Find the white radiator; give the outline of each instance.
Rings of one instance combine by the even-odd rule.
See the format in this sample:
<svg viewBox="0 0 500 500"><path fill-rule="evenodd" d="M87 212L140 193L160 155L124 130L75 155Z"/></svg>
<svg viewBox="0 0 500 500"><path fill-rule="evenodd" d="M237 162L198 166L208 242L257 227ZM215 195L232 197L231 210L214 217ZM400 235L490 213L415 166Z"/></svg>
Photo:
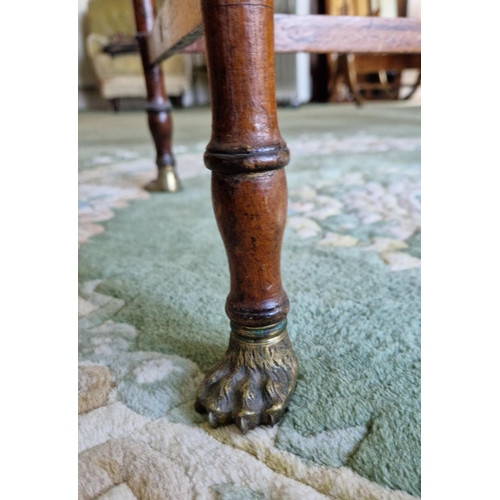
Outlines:
<svg viewBox="0 0 500 500"><path fill-rule="evenodd" d="M299 53L295 54L275 54L275 61L276 85L276 96L279 103L297 106L305 102L309 102L311 98L312 86L310 67L310 55L307 53ZM310 0L274 0L274 8L276 13L304 15L310 14Z"/></svg>

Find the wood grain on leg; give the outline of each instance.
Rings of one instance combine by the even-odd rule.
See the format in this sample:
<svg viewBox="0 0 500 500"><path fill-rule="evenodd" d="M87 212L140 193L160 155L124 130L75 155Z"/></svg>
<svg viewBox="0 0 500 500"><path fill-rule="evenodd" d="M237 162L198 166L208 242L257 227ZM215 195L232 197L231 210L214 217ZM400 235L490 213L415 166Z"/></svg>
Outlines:
<svg viewBox="0 0 500 500"><path fill-rule="evenodd" d="M213 119L212 136L205 153L205 165L213 171L212 190L215 212L228 255L232 285L227 307L231 320L245 326L259 326L283 320L286 314L287 300L281 285L279 257L286 215L287 193L284 171L280 170L289 162L289 152L278 128L275 96L272 0L206 0L202 3L204 16Z"/></svg>

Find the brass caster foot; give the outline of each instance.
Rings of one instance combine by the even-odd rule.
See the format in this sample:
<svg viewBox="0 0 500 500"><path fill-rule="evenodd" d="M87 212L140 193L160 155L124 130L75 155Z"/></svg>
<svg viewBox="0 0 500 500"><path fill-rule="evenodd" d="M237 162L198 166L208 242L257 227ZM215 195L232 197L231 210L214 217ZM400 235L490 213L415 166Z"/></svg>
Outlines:
<svg viewBox="0 0 500 500"><path fill-rule="evenodd" d="M281 323L264 329L246 328L238 327L233 324L228 348L223 358L210 369L198 391L195 408L199 413L208 413L208 423L212 428L235 423L244 434L259 425L275 425L281 418L295 389L298 369L298 363L286 329L286 320Z"/></svg>
<svg viewBox="0 0 500 500"><path fill-rule="evenodd" d="M180 190L181 186L179 178L176 171L175 167L170 165L159 167L158 172L158 178L148 183L144 188L146 190L150 192L176 192Z"/></svg>

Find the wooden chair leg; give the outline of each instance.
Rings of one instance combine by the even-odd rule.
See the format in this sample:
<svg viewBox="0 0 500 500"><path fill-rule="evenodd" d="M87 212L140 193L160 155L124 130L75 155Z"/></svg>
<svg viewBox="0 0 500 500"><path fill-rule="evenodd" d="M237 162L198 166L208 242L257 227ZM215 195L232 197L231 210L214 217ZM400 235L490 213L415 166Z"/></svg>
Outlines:
<svg viewBox="0 0 500 500"><path fill-rule="evenodd" d="M214 211L227 253L231 278L231 288L226 304L226 312L232 322L229 346L224 356L207 374L198 392L195 408L209 414L209 424L214 427L234 423L244 432L259 425L274 425L281 417L295 388L298 365L286 328L286 317L290 304L281 283L280 258L287 208L287 191L284 167L289 162L289 152L278 128L275 98L273 0L253 2L218 0L202 0L202 7L212 106L212 136L205 153L205 164L212 172L212 192Z"/></svg>
<svg viewBox="0 0 500 500"><path fill-rule="evenodd" d="M343 75L340 70L338 59L338 55L334 62L329 54L328 63L328 102L331 103L337 102L337 98L339 86L343 79Z"/></svg>
<svg viewBox="0 0 500 500"><path fill-rule="evenodd" d="M414 85L413 85L411 90L408 95L406 95L403 99L403 100L407 100L411 98L415 93L417 91L421 84L421 73L420 71L417 80Z"/></svg>
<svg viewBox="0 0 500 500"><path fill-rule="evenodd" d="M147 54L147 33L152 29L155 11L154 6L154 0L133 0L137 34L141 55L147 91L147 99L146 110L148 114L148 123L155 145L157 155L156 162L158 169L158 177L145 186L148 191L155 192L163 191L174 192L180 190L180 183L175 166L175 159L172 152L171 145L172 130L171 105L165 91L162 72L160 66L149 66Z"/></svg>
<svg viewBox="0 0 500 500"><path fill-rule="evenodd" d="M118 113L120 109L120 102L119 98L111 98L113 99L109 99L109 101L115 113Z"/></svg>
<svg viewBox="0 0 500 500"><path fill-rule="evenodd" d="M363 106L364 100L359 90L359 86L357 78L357 74L355 68L354 58L354 54L348 53L350 54L339 54L339 62L343 67L349 89L353 95L356 102L358 106Z"/></svg>

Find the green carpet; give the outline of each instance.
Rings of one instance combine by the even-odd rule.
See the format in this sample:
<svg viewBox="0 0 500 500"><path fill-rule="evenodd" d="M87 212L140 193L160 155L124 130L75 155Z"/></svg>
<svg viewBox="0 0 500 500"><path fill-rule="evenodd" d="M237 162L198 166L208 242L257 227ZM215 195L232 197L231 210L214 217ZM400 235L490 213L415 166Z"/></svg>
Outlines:
<svg viewBox="0 0 500 500"><path fill-rule="evenodd" d="M396 490L420 496L420 237L419 220L420 108L375 105L360 111L352 107L312 106L280 113L280 125L293 157L287 170L290 199L289 221L284 240L282 262L283 283L290 300L289 331L300 365L299 382L288 412L274 435L273 447L296 456L305 466L323 470L346 468L382 487L382 492ZM116 388L115 400L151 423L159 419L205 429L204 419L190 408L199 377L224 353L228 339L228 321L223 311L229 283L226 257L211 207L209 174L194 175L183 182L185 190L175 195L159 195L133 201L127 207L114 210L114 217L101 224L105 230L81 245L79 263L82 300L90 309L81 316L80 357L83 367L97 365L110 369ZM179 112L177 150L179 168L182 178L184 156L197 155L206 132L186 134L193 124L209 122L207 111ZM98 145L89 140L89 155L83 140L81 158L82 172L115 164L116 158L93 164L92 159L103 155ZM238 488L229 484L219 491L220 498L268 498L267 493L252 487ZM126 165L146 156L145 145L129 146L130 155L118 158ZM302 480L317 492L336 498L333 490ZM83 205L109 198L109 189L100 184L101 194ZM264 461L269 468L291 477L276 465ZM364 498L390 498L374 491ZM85 127L95 116L81 116Z"/></svg>

